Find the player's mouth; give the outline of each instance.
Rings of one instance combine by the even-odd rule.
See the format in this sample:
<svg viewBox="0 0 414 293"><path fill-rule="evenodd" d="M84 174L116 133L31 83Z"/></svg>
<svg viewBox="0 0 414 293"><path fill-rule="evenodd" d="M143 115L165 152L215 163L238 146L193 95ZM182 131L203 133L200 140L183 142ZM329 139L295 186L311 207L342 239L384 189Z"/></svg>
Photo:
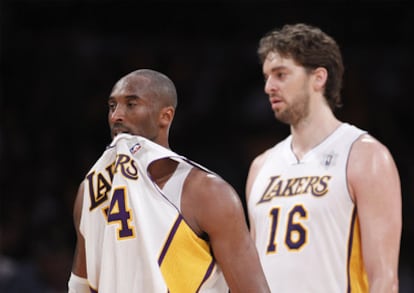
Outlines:
<svg viewBox="0 0 414 293"><path fill-rule="evenodd" d="M280 98L274 97L270 97L270 99L269 99L272 109L275 110L280 107L280 106L283 102L284 101Z"/></svg>
<svg viewBox="0 0 414 293"><path fill-rule="evenodd" d="M123 125L116 124L114 125L113 126L111 130L112 134L114 137L119 134L122 133L130 133L129 129L123 126Z"/></svg>

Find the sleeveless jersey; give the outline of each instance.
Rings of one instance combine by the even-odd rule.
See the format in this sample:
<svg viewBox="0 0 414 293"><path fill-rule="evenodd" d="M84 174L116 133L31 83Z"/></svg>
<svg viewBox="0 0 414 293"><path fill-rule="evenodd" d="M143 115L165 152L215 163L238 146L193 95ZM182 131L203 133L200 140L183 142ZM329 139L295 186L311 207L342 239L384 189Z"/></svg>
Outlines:
<svg viewBox="0 0 414 293"><path fill-rule="evenodd" d="M87 278L92 292L106 293L149 292L159 293L212 292L229 292L224 278L213 257L208 242L197 236L185 222L180 210L181 188L190 168L201 166L167 149L144 138L127 134L119 134L113 141L87 175L85 179L84 199L80 225L80 230L85 239L87 274ZM162 158L172 158L180 163L171 180L177 184L166 184L167 195L149 177L148 166L156 160ZM191 167L180 167L187 165Z"/></svg>
<svg viewBox="0 0 414 293"><path fill-rule="evenodd" d="M267 152L265 163L259 171L255 180L247 203L250 223L255 232L255 241L264 271L272 292L301 293L307 292L322 293L368 292L367 279L362 259L358 219L356 215L356 208L348 191L346 170L352 144L365 132L344 122L328 137L298 161L291 149L291 135Z"/></svg>

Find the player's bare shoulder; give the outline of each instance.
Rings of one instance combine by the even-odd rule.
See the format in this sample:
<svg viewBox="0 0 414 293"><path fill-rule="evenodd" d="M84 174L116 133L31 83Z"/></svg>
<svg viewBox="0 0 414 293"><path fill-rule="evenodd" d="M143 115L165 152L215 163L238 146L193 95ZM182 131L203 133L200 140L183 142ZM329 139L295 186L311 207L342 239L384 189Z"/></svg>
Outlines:
<svg viewBox="0 0 414 293"><path fill-rule="evenodd" d="M198 168L194 167L190 172L185 181L182 194L181 206L183 215L187 222L197 234L210 233L215 225L217 227L217 222L227 217L232 217L236 214L239 214L242 209L241 201L238 195L232 186L220 176L205 171Z"/></svg>
<svg viewBox="0 0 414 293"><path fill-rule="evenodd" d="M386 166L390 164L394 164L392 156L388 148L382 143L374 137L368 134L365 134L358 138L355 142L352 147L349 160L349 165L354 171L359 172L363 172L367 167L376 168L380 166ZM359 173L362 175L365 173Z"/></svg>
<svg viewBox="0 0 414 293"><path fill-rule="evenodd" d="M374 137L368 134L363 134L353 145L350 153L347 171L348 183L352 193L361 186L379 186L378 178L386 178L389 180L398 180L398 172L392 155L387 147L381 142Z"/></svg>
<svg viewBox="0 0 414 293"><path fill-rule="evenodd" d="M185 184L185 191L192 194L199 194L196 195L199 199L205 197L212 199L212 198L217 197L223 197L221 196L230 197L237 196L232 186L220 176L216 174L207 172L198 168L192 168L192 169L187 178Z"/></svg>
<svg viewBox="0 0 414 293"><path fill-rule="evenodd" d="M246 198L248 198L254 181L256 178L259 171L262 167L267 157L270 150L271 149L267 149L267 150L255 157L250 166L247 178L246 187Z"/></svg>
<svg viewBox="0 0 414 293"><path fill-rule="evenodd" d="M268 149L266 150L254 158L254 159L251 164L250 169L251 171L256 169L260 169L263 165L270 150L271 149Z"/></svg>
<svg viewBox="0 0 414 293"><path fill-rule="evenodd" d="M361 154L363 154L368 155L368 154L373 152L378 153L384 153L382 152L388 153L388 151L387 147L374 137L372 135L368 134L363 134L356 140L352 148L352 152L361 152Z"/></svg>

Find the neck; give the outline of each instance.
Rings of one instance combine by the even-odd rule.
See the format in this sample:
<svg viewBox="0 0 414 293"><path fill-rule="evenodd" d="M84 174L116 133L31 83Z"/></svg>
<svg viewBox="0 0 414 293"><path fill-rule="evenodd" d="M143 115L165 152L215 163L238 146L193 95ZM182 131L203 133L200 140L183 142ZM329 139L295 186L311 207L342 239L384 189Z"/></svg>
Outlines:
<svg viewBox="0 0 414 293"><path fill-rule="evenodd" d="M319 144L337 129L341 123L334 115L331 110L328 106L324 107L320 107L319 111L315 112L304 118L295 125L291 125L292 143L292 149L295 154L299 160L308 152L313 148Z"/></svg>
<svg viewBox="0 0 414 293"><path fill-rule="evenodd" d="M162 146L166 148L170 149L169 142L168 128L167 131L160 131L156 140L157 140L156 142Z"/></svg>

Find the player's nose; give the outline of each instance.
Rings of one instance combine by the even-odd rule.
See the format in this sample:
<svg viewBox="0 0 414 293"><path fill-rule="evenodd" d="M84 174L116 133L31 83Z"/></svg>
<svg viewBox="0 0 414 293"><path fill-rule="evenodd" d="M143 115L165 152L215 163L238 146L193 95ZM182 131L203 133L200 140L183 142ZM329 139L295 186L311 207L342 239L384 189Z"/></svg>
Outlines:
<svg viewBox="0 0 414 293"><path fill-rule="evenodd" d="M123 121L125 116L125 107L122 106L124 105L118 104L116 106L110 114L110 118L112 122L121 121Z"/></svg>

